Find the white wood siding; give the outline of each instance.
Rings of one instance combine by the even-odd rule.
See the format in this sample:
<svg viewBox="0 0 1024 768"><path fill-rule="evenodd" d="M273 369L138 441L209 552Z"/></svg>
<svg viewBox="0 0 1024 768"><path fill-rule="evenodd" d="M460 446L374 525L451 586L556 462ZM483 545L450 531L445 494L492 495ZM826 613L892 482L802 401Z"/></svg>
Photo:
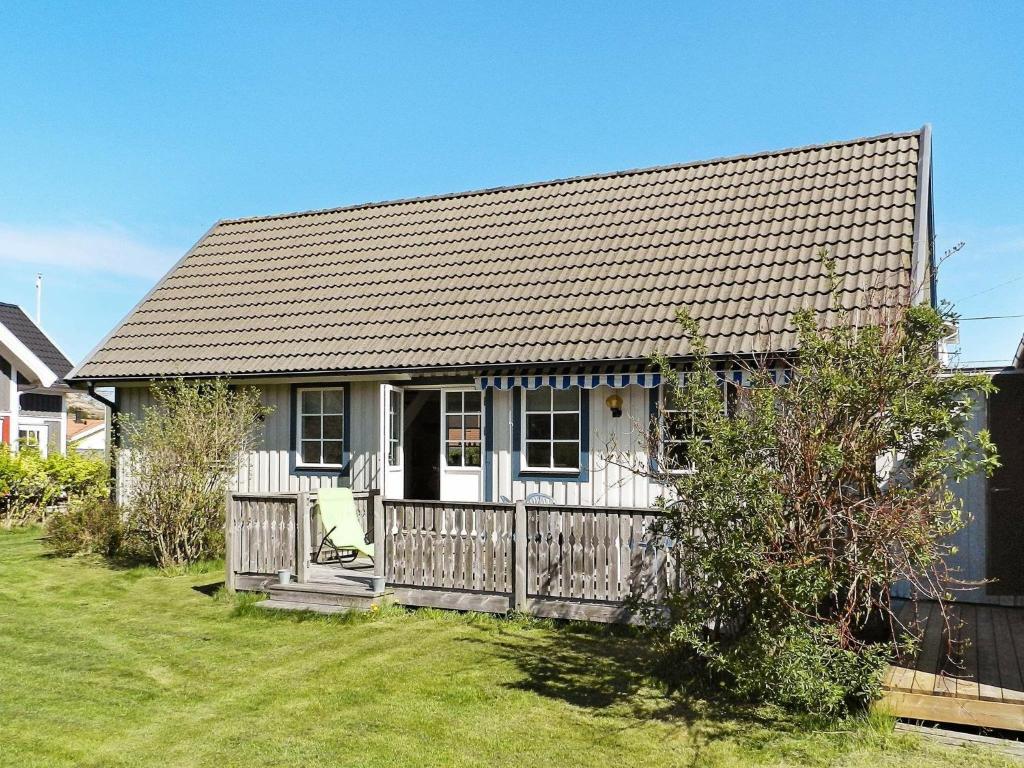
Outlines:
<svg viewBox="0 0 1024 768"><path fill-rule="evenodd" d="M351 443L351 474L346 478L335 472L295 471L292 441L292 387L288 383L260 386L263 403L274 409L263 425L261 445L244 459L235 480L234 489L243 492L261 492L265 493L305 491L342 484L361 490L377 487L377 455L379 406L377 402L379 387L378 382L350 382L349 412ZM124 387L117 390L119 410L139 418L152 399L149 389L141 387ZM119 496L123 497L124 484L129 480L119 473Z"/></svg>

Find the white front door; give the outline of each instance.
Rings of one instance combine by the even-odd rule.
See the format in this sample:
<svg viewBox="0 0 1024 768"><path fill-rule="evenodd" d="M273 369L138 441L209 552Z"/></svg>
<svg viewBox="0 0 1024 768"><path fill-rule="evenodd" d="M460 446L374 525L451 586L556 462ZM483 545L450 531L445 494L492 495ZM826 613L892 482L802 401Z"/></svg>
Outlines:
<svg viewBox="0 0 1024 768"><path fill-rule="evenodd" d="M382 494L383 498L400 499L404 497L404 428L403 424L404 390L400 387L382 383L380 400L381 406L381 435L380 439L382 470Z"/></svg>
<svg viewBox="0 0 1024 768"><path fill-rule="evenodd" d="M440 496L443 501L483 501L484 428L482 392L472 389L443 389L442 394L442 415Z"/></svg>

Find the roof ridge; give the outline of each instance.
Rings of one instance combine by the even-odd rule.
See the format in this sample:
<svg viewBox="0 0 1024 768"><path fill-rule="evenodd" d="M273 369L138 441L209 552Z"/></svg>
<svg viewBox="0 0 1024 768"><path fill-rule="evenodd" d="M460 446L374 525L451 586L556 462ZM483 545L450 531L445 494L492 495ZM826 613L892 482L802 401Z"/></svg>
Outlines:
<svg viewBox="0 0 1024 768"><path fill-rule="evenodd" d="M259 216L240 217L220 220L217 225L277 220L407 204L469 197L500 192L530 189L576 182L654 173L742 160L784 155L789 154L921 135L922 128L911 131L889 133L823 143L723 156L700 160L565 177L539 181L467 190L463 191L366 202L344 206L331 207Z"/></svg>

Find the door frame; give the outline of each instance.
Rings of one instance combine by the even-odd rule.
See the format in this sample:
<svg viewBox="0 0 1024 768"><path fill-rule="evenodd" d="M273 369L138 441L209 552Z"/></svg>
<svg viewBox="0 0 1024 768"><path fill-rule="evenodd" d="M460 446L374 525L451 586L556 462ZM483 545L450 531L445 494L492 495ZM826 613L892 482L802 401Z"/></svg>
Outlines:
<svg viewBox="0 0 1024 768"><path fill-rule="evenodd" d="M445 474L448 470L446 449L445 448L447 404L446 394L453 391L468 392L479 392L481 397L480 423L481 439L481 467L467 469L463 467L452 470L461 474L479 474L478 491L478 501L485 499L485 475L484 468L486 461L486 424L483 392L475 388L471 382L461 384L408 384L396 388L404 391L419 390L431 390L440 392L440 429L438 430L436 447L439 461L439 495L442 501L452 501L445 498ZM382 443L382 465L387 472L387 447ZM402 442L404 468L404 453L408 448L408 441L403 433ZM387 402L382 405L382 415L387 413ZM404 484L401 495L393 498L401 498L404 494Z"/></svg>

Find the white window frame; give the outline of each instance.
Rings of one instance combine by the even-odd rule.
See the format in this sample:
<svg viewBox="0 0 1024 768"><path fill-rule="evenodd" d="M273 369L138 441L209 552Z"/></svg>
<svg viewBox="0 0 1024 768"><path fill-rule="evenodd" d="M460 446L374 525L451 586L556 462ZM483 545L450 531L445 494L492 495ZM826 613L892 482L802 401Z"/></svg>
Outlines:
<svg viewBox="0 0 1024 768"><path fill-rule="evenodd" d="M404 392L400 389L390 387L387 391L386 417L388 421L388 444L385 448L387 466L397 468L401 467L403 463L403 446ZM397 398L397 410L394 409Z"/></svg>
<svg viewBox="0 0 1024 768"><path fill-rule="evenodd" d="M478 390L451 389L441 391L444 398L442 412L443 418L442 457L445 467L453 469L480 470L484 463L484 442L483 438L484 412L483 392ZM466 416L477 416L478 424L479 440L467 440ZM448 419L455 416L459 417L461 439L456 441L450 440ZM466 446L476 446L479 451L480 460L478 464L466 464ZM453 464L449 462L449 446L458 445L460 449L461 463ZM479 396L479 409L471 410L466 407L466 394L475 394ZM460 411L449 411L448 399L452 394L459 394Z"/></svg>
<svg viewBox="0 0 1024 768"><path fill-rule="evenodd" d="M295 439L294 449L296 457L295 466L303 469L314 468L335 469L344 468L345 444L345 432L348 416L345 412L346 401L345 388L340 386L310 386L296 388L296 403L294 416L296 420ZM307 415L313 416L318 414L321 418L321 435L317 440L320 444L320 455L322 460L324 442L335 442L334 438L324 439L323 434L323 416L341 416L342 420L341 436L337 440L341 445L342 461L338 463L318 462L304 462L302 447L303 441L303 418L306 414L302 411L303 394L308 392L319 392L321 396L321 413ZM341 393L341 414L323 412L323 393L335 391Z"/></svg>
<svg viewBox="0 0 1024 768"><path fill-rule="evenodd" d="M576 391L577 399L575 410L554 409L554 387L541 387L531 391L549 390L549 410L544 411L528 410L527 405L529 390L524 389L522 393L520 412L520 450L521 460L520 471L552 474L561 473L577 473L581 471L580 462L583 435L582 412L584 391L579 387L568 388ZM554 439L554 418L555 414L576 414L577 436L574 440L568 439ZM550 437L546 439L528 439L528 417L532 414L547 414L550 419ZM549 466L535 466L528 464L527 443L547 443L551 446ZM559 443L574 443L576 447L576 463L571 467L554 466L555 456L554 446Z"/></svg>
<svg viewBox="0 0 1024 768"><path fill-rule="evenodd" d="M19 451L24 447L22 443L23 439L22 434L30 435L34 434L38 451L41 458L46 458L48 455L48 440L49 428L46 424L27 423L23 419L17 426L18 431L17 440Z"/></svg>
<svg viewBox="0 0 1024 768"><path fill-rule="evenodd" d="M659 386L660 391L659 402L660 406L658 416L660 423L661 438L658 448L658 461L661 466L667 466L666 458L668 445L689 444L694 441L703 439L694 434L690 435L688 439L678 439L670 438L668 427L665 421L665 415L671 413L685 413L674 408L667 408L667 398L668 388L663 384ZM729 415L729 396L728 387L731 385L738 388L742 386L742 382L737 382L734 378L734 373L729 370L725 378L721 379L719 384L722 395L722 406L724 415ZM689 466L666 469L669 474L690 474L698 471L692 460L688 455Z"/></svg>

